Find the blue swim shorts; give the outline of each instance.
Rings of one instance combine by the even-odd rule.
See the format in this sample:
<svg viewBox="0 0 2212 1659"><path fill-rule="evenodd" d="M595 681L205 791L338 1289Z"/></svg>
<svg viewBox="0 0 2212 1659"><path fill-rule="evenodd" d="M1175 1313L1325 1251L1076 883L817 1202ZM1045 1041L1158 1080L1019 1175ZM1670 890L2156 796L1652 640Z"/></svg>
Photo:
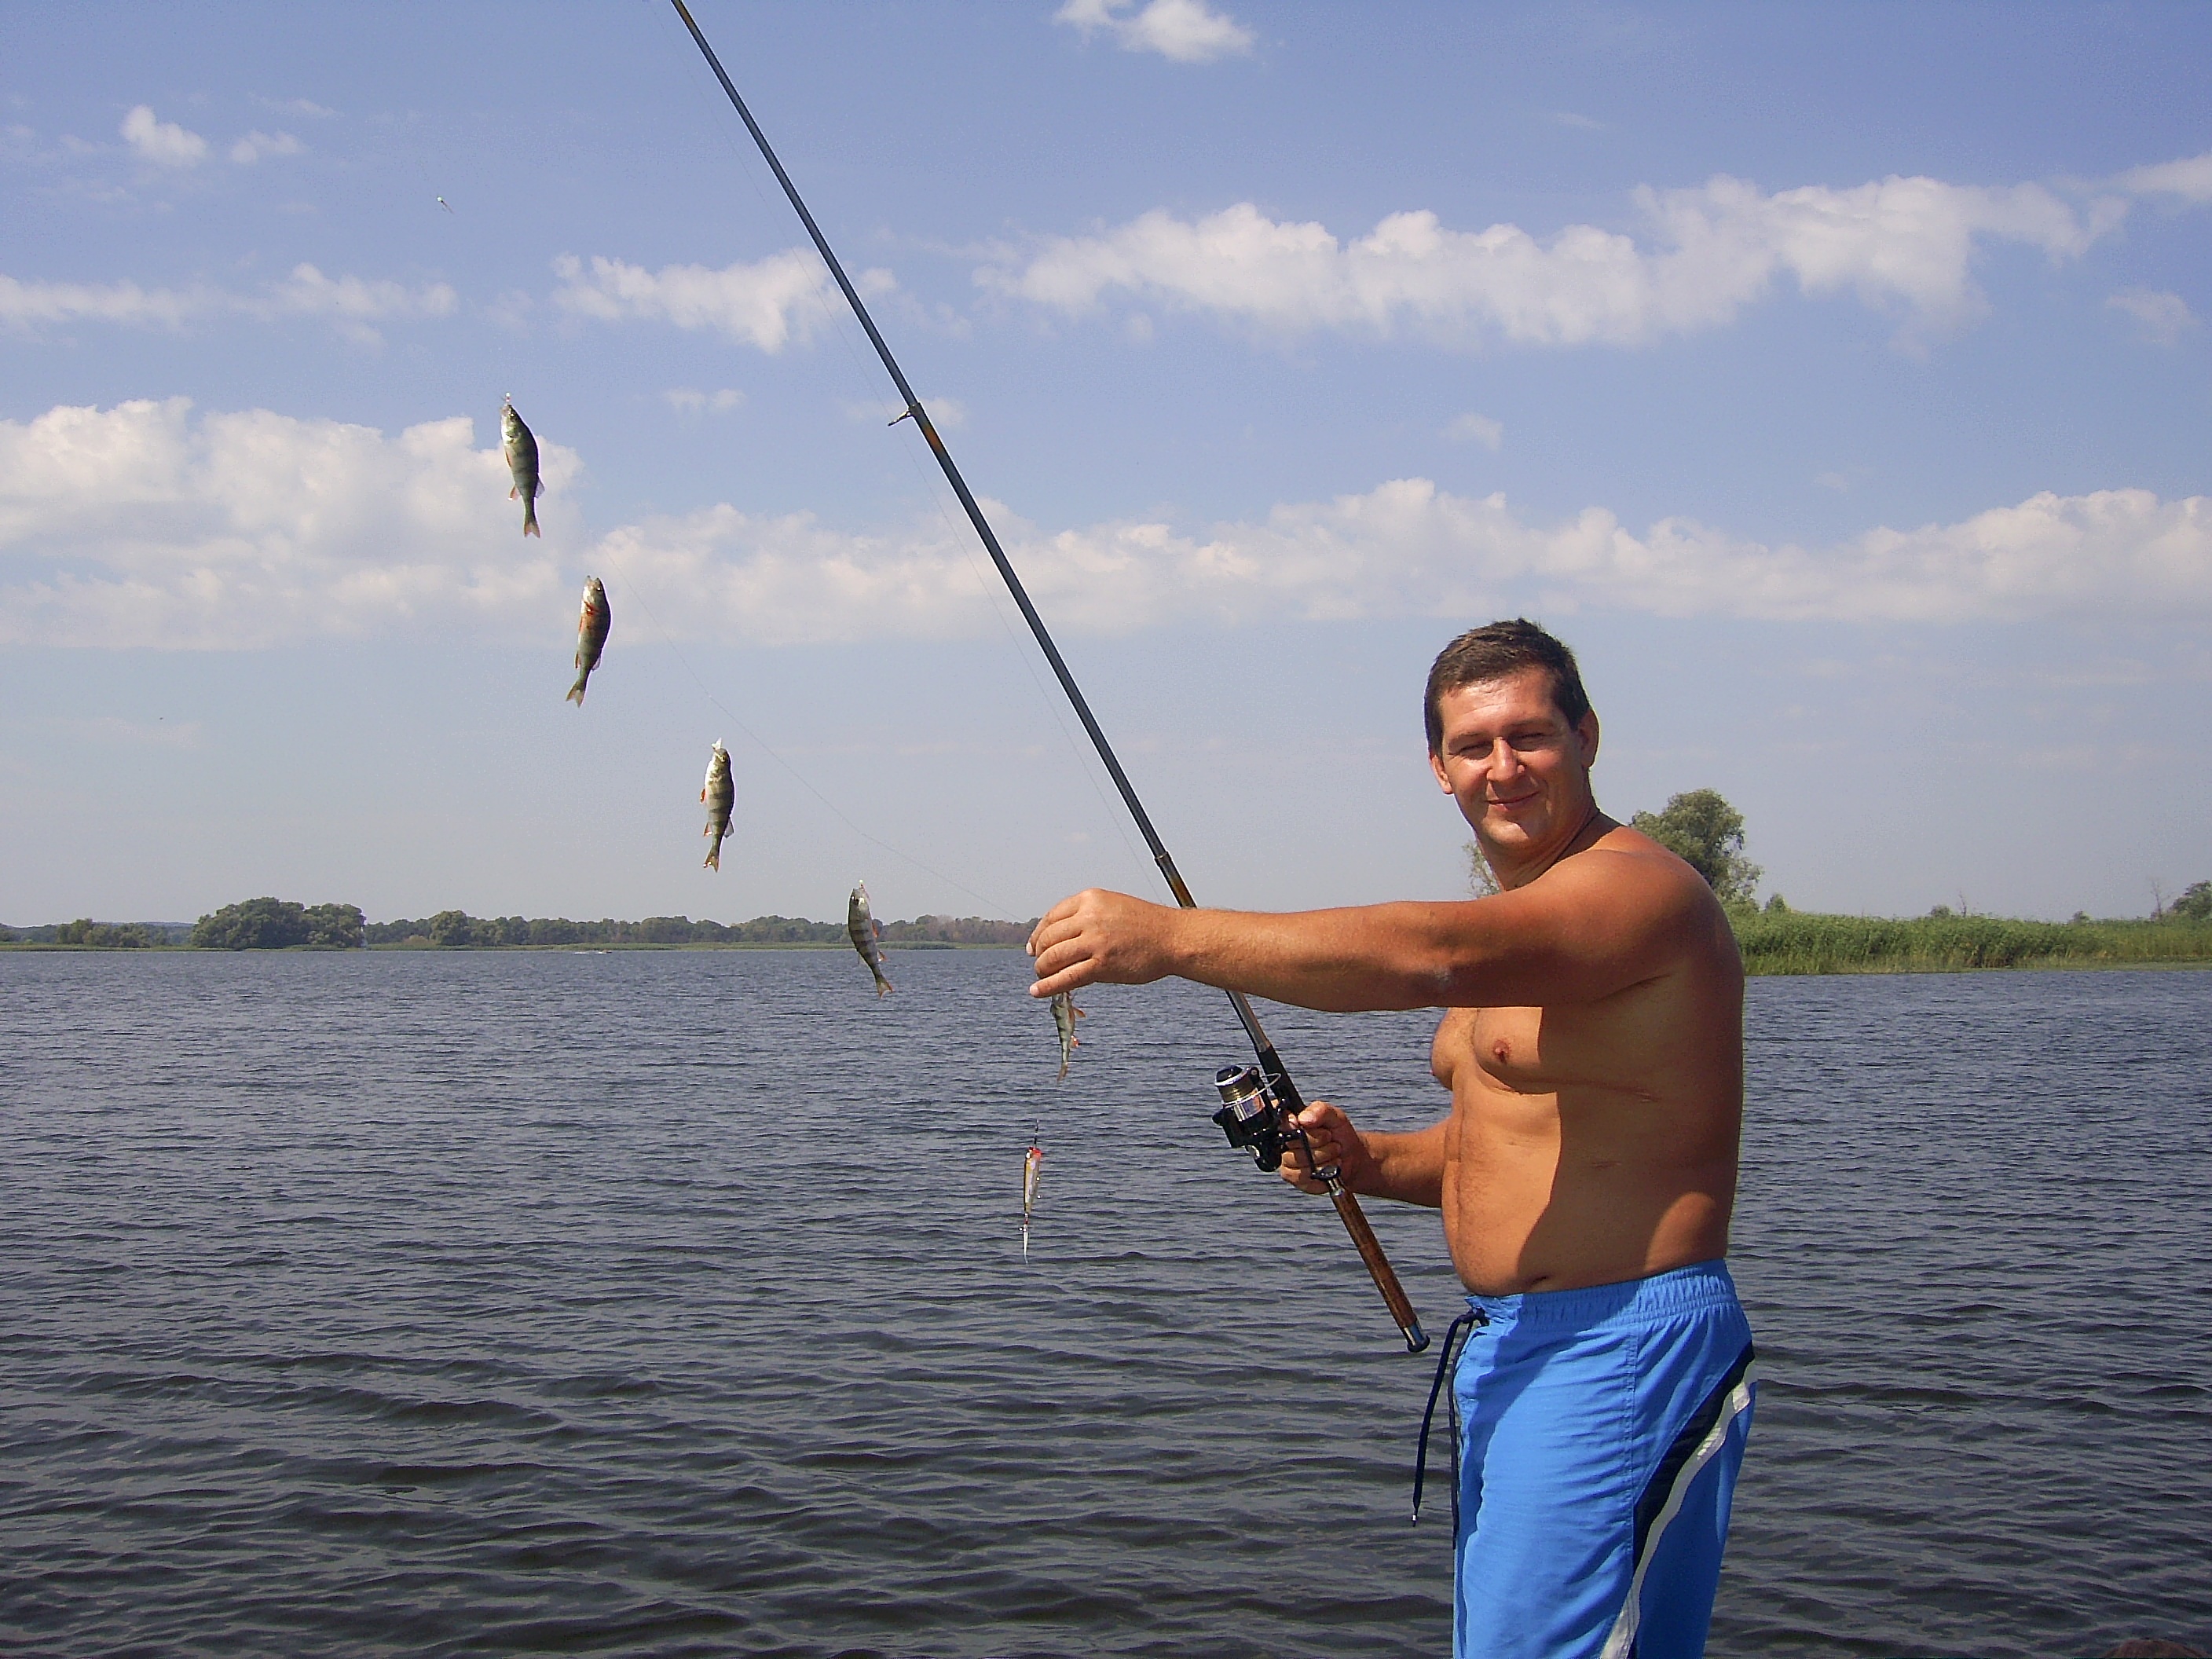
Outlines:
<svg viewBox="0 0 2212 1659"><path fill-rule="evenodd" d="M1633 1281L1564 1291L1469 1298L1468 1335L1451 1381L1459 1425L1455 1494L1455 1654L1458 1659L1695 1659L1704 1650L1737 1476L1751 1420L1754 1386L1751 1333L1724 1263L1712 1260Z"/></svg>

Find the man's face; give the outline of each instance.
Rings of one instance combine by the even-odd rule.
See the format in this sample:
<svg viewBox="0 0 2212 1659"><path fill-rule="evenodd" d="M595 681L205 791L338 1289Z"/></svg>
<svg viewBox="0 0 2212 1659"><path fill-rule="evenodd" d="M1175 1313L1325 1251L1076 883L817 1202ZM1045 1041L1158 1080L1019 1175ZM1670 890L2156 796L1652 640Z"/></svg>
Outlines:
<svg viewBox="0 0 2212 1659"><path fill-rule="evenodd" d="M1594 713L1571 726L1553 701L1549 672L1531 666L1503 677L1457 688L1439 698L1443 732L1440 751L1431 756L1432 769L1443 791L1452 795L1486 852L1511 862L1549 854L1581 827L1593 802L1587 773L1598 748L1598 725Z"/></svg>

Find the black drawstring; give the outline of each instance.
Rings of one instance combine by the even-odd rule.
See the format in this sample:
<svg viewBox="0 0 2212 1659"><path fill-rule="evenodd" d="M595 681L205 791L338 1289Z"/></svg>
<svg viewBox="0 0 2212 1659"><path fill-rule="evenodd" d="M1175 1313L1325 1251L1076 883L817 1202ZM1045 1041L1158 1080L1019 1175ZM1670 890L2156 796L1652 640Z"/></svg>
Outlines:
<svg viewBox="0 0 2212 1659"><path fill-rule="evenodd" d="M1480 1310L1473 1309L1454 1319L1448 1328L1425 1411L1418 1443L1413 1493L1413 1522L1418 1525L1425 1471L1426 1450L1436 1401L1451 1372L1455 1348L1462 1337L1490 1322ZM1447 1401L1451 1443L1451 1484L1455 1539L1459 1529L1459 1480L1458 1476L1459 1425L1455 1389Z"/></svg>

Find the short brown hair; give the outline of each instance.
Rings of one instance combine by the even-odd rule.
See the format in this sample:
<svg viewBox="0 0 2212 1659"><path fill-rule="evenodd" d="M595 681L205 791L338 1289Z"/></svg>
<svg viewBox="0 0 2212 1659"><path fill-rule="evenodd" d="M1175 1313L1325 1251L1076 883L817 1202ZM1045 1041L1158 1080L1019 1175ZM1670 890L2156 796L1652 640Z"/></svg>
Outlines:
<svg viewBox="0 0 2212 1659"><path fill-rule="evenodd" d="M1592 711L1571 650L1539 625L1524 618L1496 621L1461 635L1438 654L1429 674L1425 697L1425 720L1431 753L1440 753L1443 739L1442 696L1463 687L1498 679L1529 667L1543 667L1549 674L1553 702L1571 726L1577 724Z"/></svg>

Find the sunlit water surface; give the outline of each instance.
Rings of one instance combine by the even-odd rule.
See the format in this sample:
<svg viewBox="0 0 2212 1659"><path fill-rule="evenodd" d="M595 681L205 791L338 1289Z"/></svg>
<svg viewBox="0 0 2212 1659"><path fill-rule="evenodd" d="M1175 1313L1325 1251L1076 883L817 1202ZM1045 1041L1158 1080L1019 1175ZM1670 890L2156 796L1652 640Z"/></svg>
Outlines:
<svg viewBox="0 0 2212 1659"><path fill-rule="evenodd" d="M878 1003L849 953L362 953L283 956L0 954L0 1650L10 1656L496 1653L1347 1656L1449 1651L1449 1528L1407 1525L1409 1455L1429 1367L1405 1354L1330 1211L1252 1171L1206 1122L1212 1069L1239 1049L1224 1002L1186 987L1097 991L1068 1080L1018 952L895 953L896 996ZM2092 1654L2140 1633L2211 1641L2212 973L2117 973L1754 981L1745 1178L1734 1260L1765 1360L1714 1634L1714 1654ZM1281 1011L1275 1034L1304 1082L1380 1127L1412 1127L1438 1109L1422 1016L1327 1018ZM1456 1306L1434 1216L1376 1205L1370 1214L1435 1330ZM1020 1164L1034 1127L1048 1154L1029 1254L1018 1225Z"/></svg>

